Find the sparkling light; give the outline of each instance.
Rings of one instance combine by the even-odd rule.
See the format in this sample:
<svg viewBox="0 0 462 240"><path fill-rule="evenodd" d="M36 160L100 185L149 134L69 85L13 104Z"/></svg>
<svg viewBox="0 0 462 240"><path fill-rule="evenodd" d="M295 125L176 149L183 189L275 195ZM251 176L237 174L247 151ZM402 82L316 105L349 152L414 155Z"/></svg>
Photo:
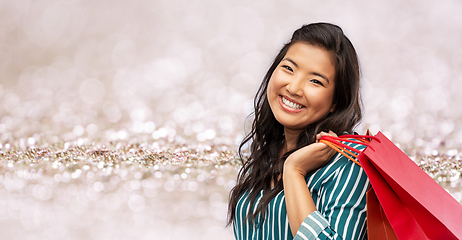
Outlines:
<svg viewBox="0 0 462 240"><path fill-rule="evenodd" d="M236 148L251 124L248 116L252 108L252 99L276 51L288 40L292 31L306 23L324 21L339 24L355 45L361 62L363 81L364 121L357 131L362 132L368 128L373 132L382 131L457 199L462 202L461 154L462 134L462 63L461 2L456 0L440 2L366 1L331 2L295 0L291 1L211 1L149 0L121 1L100 0L56 1L2 0L0 7L0 239L183 239L186 234L189 239L232 239L232 229L225 229L227 194L234 185L239 164L236 159Z"/></svg>

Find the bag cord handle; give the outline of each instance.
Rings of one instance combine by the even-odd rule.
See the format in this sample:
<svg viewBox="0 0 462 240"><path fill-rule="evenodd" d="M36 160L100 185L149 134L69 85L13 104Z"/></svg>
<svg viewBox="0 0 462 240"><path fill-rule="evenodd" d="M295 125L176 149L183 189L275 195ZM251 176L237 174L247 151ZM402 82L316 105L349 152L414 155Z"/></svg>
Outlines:
<svg viewBox="0 0 462 240"><path fill-rule="evenodd" d="M369 147L374 150L369 144L372 139L377 140L380 144L380 140L376 137L367 135L341 135L340 137L326 136L321 137L320 142L324 143L336 151L349 159L358 165L361 166L361 165L357 159L358 155L363 151L358 150L341 142L349 142L364 145Z"/></svg>

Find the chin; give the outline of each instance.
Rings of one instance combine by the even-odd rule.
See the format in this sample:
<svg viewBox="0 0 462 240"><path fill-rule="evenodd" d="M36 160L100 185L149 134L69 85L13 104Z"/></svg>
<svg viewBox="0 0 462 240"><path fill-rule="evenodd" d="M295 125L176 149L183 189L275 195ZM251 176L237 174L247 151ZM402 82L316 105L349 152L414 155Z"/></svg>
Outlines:
<svg viewBox="0 0 462 240"><path fill-rule="evenodd" d="M302 131L306 129L308 127L306 126L295 125L287 124L282 124L284 127L285 128L289 130L298 131Z"/></svg>

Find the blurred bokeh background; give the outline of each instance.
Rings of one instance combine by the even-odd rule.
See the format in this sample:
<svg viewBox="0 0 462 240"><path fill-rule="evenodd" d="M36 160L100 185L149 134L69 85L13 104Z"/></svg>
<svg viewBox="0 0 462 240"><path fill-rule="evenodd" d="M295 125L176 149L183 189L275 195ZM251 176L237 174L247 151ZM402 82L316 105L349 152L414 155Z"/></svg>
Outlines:
<svg viewBox="0 0 462 240"><path fill-rule="evenodd" d="M363 132L369 127L374 133L381 130L418 163L424 164L428 172L458 200L462 201L460 173L462 128L462 1L314 1L182 0L66 0L0 0L0 148L1 154L0 197L0 239L232 239L231 228L225 229L227 193L232 186L238 166L231 164L237 145L245 134L246 117L251 113L253 97L272 59L295 30L304 24L322 21L340 25L357 49L361 64L365 117L357 132ZM145 155L183 152L186 157L193 155L202 161L177 165L169 163L149 166L130 163L113 166L90 154L99 149L112 149L113 154L135 159L126 145L143 150ZM39 161L39 153L34 152L37 162L31 162L23 153L31 149L70 154L75 161L70 165L61 159L54 161ZM71 147L82 146L82 158L77 158Z"/></svg>

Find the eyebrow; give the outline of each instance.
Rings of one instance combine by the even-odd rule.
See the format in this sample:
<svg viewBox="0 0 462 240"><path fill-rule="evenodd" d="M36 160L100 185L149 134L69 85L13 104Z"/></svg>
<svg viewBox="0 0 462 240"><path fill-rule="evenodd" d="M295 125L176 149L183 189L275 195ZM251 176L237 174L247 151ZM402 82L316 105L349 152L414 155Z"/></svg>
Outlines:
<svg viewBox="0 0 462 240"><path fill-rule="evenodd" d="M310 72L310 74L312 74L316 76L318 76L324 79L330 84L330 83L329 79L325 76L319 73L315 72ZM285 60L290 62L298 68L298 65L291 59L286 57L286 58L283 59L283 61Z"/></svg>

